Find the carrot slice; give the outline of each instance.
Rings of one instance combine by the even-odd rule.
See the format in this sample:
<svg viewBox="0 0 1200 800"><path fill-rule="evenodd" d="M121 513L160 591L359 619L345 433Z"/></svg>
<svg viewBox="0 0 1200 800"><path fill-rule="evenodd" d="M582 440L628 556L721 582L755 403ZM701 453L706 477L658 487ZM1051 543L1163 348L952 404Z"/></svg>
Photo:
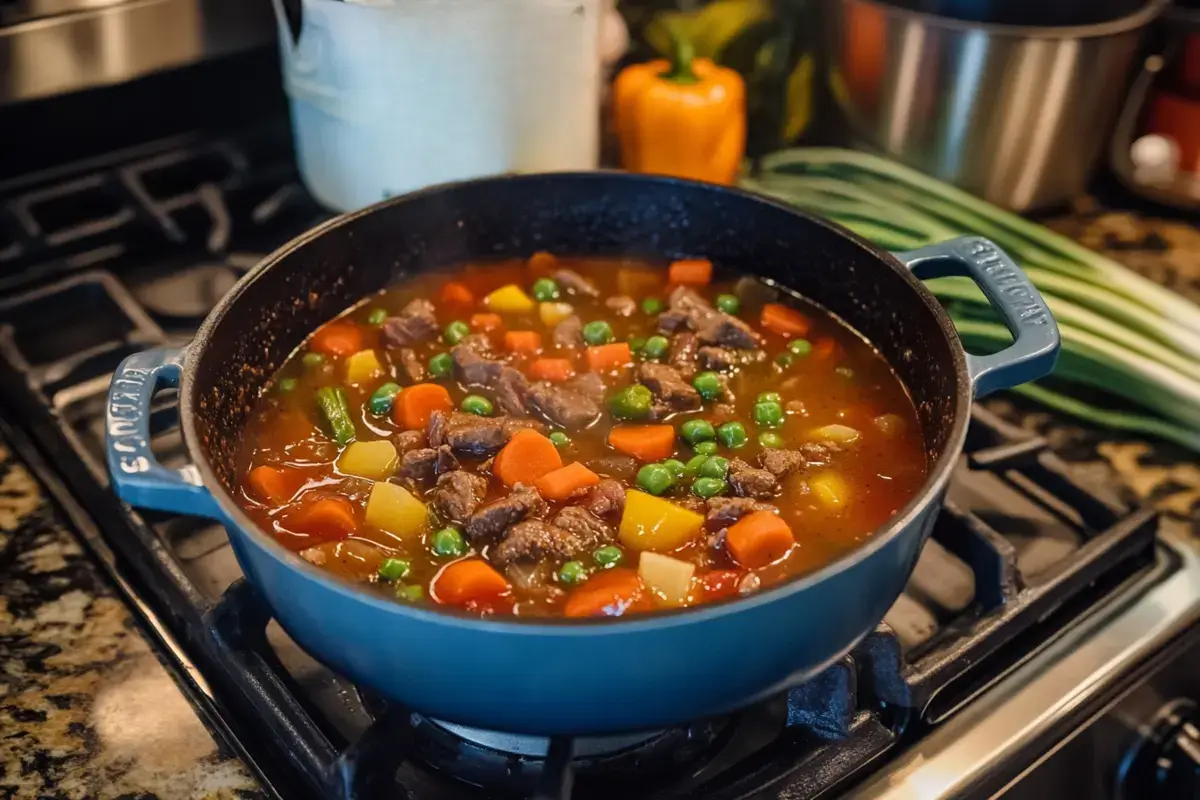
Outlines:
<svg viewBox="0 0 1200 800"><path fill-rule="evenodd" d="M285 525L287 529L326 541L343 539L355 532L358 523L354 505L347 498L326 496L301 502L299 508L287 516Z"/></svg>
<svg viewBox="0 0 1200 800"><path fill-rule="evenodd" d="M656 461L671 457L675 448L675 429L670 425L641 425L637 426L619 426L612 429L608 437L608 443L616 449L643 461Z"/></svg>
<svg viewBox="0 0 1200 800"><path fill-rule="evenodd" d="M558 267L558 260L554 255L546 251L538 251L531 255L526 263L528 268L535 273L548 275L550 272Z"/></svg>
<svg viewBox="0 0 1200 800"><path fill-rule="evenodd" d="M767 303L762 310L760 320L762 327L784 336L804 337L811 328L811 320L796 310L784 305L772 303Z"/></svg>
<svg viewBox="0 0 1200 800"><path fill-rule="evenodd" d="M783 519L770 511L758 511L745 516L727 530L726 545L730 553L739 564L752 569L767 566L785 555L795 543L791 529Z"/></svg>
<svg viewBox="0 0 1200 800"><path fill-rule="evenodd" d="M305 483L306 477L304 473L292 468L262 465L251 470L247 477L247 482L254 495L261 501L276 505L287 503Z"/></svg>
<svg viewBox="0 0 1200 800"><path fill-rule="evenodd" d="M704 593L704 600L715 600L735 596L738 591L738 585L744 573L739 571L731 570L712 570L700 576L699 580Z"/></svg>
<svg viewBox="0 0 1200 800"><path fill-rule="evenodd" d="M577 491L596 485L600 482L600 477L581 462L574 462L546 474L537 479L534 484L543 496L548 499L561 502L566 500Z"/></svg>
<svg viewBox="0 0 1200 800"><path fill-rule="evenodd" d="M814 343L811 355L813 360L821 361L834 360L840 360L841 356L841 349L837 342L830 338L823 338Z"/></svg>
<svg viewBox="0 0 1200 800"><path fill-rule="evenodd" d="M560 382L570 379L575 373L571 360L562 358L539 358L530 365L529 376L537 380L545 380L553 382Z"/></svg>
<svg viewBox="0 0 1200 800"><path fill-rule="evenodd" d="M395 422L408 430L418 430L427 427L430 417L435 410L450 412L454 406L449 393L442 385L426 383L415 385L403 390L395 399L393 409L393 417Z"/></svg>
<svg viewBox="0 0 1200 800"><path fill-rule="evenodd" d="M309 345L311 350L325 355L342 357L351 355L363 349L363 334L356 324L346 321L336 321L328 323L320 328L312 335Z"/></svg>
<svg viewBox="0 0 1200 800"><path fill-rule="evenodd" d="M473 603L495 600L510 591L510 587L506 579L485 561L477 558L471 558L450 564L440 571L430 584L430 596L438 603L450 605L463 606Z"/></svg>
<svg viewBox="0 0 1200 800"><path fill-rule="evenodd" d="M642 611L651 609L652 605L636 570L628 568L612 568L595 575L569 595L564 606L564 615L568 617L619 616L628 611Z"/></svg>
<svg viewBox="0 0 1200 800"><path fill-rule="evenodd" d="M445 305L460 306L471 306L475 304L475 297L469 288L462 283L456 282L451 282L444 285L440 293L440 299Z"/></svg>
<svg viewBox="0 0 1200 800"><path fill-rule="evenodd" d="M558 450L548 438L531 429L522 429L515 434L509 442L497 455L493 464L493 473L508 487L519 483L531 484L544 475L563 466Z"/></svg>
<svg viewBox="0 0 1200 800"><path fill-rule="evenodd" d="M504 340L506 349L511 352L535 355L542 349L542 341L541 334L535 331L507 331Z"/></svg>
<svg viewBox="0 0 1200 800"><path fill-rule="evenodd" d="M602 372L620 368L632 362L632 353L628 342L619 342L610 344L588 347L586 351L589 368L593 371Z"/></svg>
<svg viewBox="0 0 1200 800"><path fill-rule="evenodd" d="M469 324L472 329L481 332L487 332L498 330L503 327L503 319L499 314L491 313L476 313L471 316Z"/></svg>
<svg viewBox="0 0 1200 800"><path fill-rule="evenodd" d="M671 284L706 285L710 283L712 276L713 266L711 262L706 259L689 259L672 262L669 268L668 277Z"/></svg>

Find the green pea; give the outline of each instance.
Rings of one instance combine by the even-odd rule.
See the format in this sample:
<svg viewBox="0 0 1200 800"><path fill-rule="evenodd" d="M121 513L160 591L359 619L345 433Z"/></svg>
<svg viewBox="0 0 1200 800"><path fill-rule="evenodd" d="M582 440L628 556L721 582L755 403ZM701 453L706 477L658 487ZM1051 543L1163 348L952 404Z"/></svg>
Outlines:
<svg viewBox="0 0 1200 800"><path fill-rule="evenodd" d="M636 354L641 353L648 340L644 337L640 336L635 336L628 339L628 343L631 351Z"/></svg>
<svg viewBox="0 0 1200 800"><path fill-rule="evenodd" d="M661 464L647 464L638 471L636 478L636 482L639 487L650 494L658 496L667 491L675 483L675 478L667 467Z"/></svg>
<svg viewBox="0 0 1200 800"><path fill-rule="evenodd" d="M409 574L410 570L410 563L404 559L392 558L387 558L379 565L378 572L380 578L387 581L396 581L401 580Z"/></svg>
<svg viewBox="0 0 1200 800"><path fill-rule="evenodd" d="M547 436L553 444L558 448L562 448L570 445L572 441L568 435L561 431L554 431Z"/></svg>
<svg viewBox="0 0 1200 800"><path fill-rule="evenodd" d="M448 527L436 532L433 537L433 550L436 555L444 557L458 557L464 555L467 551L467 545L461 533L456 528Z"/></svg>
<svg viewBox="0 0 1200 800"><path fill-rule="evenodd" d="M557 300L560 296L560 291L558 285L554 280L547 278L542 278L535 281L532 286L532 295L535 300L544 302Z"/></svg>
<svg viewBox="0 0 1200 800"><path fill-rule="evenodd" d="M782 406L776 402L760 402L755 404L753 411L754 420L760 426L770 428L778 427L783 424L784 418Z"/></svg>
<svg viewBox="0 0 1200 800"><path fill-rule="evenodd" d="M619 547L609 545L597 549L593 554L593 558L599 566L606 569L617 565L623 560L623 553Z"/></svg>
<svg viewBox="0 0 1200 800"><path fill-rule="evenodd" d="M379 308L375 308L368 314L367 321L370 325L379 326L388 318L388 313L385 309Z"/></svg>
<svg viewBox="0 0 1200 800"><path fill-rule="evenodd" d="M582 330L582 335L585 342L589 345L601 345L610 343L614 341L615 337L611 327L606 321L598 320L586 324Z"/></svg>
<svg viewBox="0 0 1200 800"><path fill-rule="evenodd" d="M714 400L718 398L723 394L724 388L723 382L720 377L716 372L708 371L697 373L692 382L693 386L703 399L708 400Z"/></svg>
<svg viewBox="0 0 1200 800"><path fill-rule="evenodd" d="M643 419L650 414L653 398L652 394L648 388L639 384L635 384L623 388L608 401L609 409L613 416L619 419Z"/></svg>
<svg viewBox="0 0 1200 800"><path fill-rule="evenodd" d="M575 560L564 562L558 573L558 579L560 583L571 586L577 585L587 580L588 576L585 565L582 562Z"/></svg>
<svg viewBox="0 0 1200 800"><path fill-rule="evenodd" d="M802 357L809 355L812 350L812 346L810 342L804 339L793 339L788 343L787 348L792 354Z"/></svg>
<svg viewBox="0 0 1200 800"><path fill-rule="evenodd" d="M401 387L393 382L387 382L378 387L368 400L368 409L372 415L379 417L389 414L393 406L395 397L401 392Z"/></svg>
<svg viewBox="0 0 1200 800"><path fill-rule="evenodd" d="M463 399L460 405L462 411L484 417L489 416L493 413L494 409L493 403L487 398L479 395L469 395Z"/></svg>
<svg viewBox="0 0 1200 800"><path fill-rule="evenodd" d="M721 311L728 314L737 314L740 309L740 301L736 296L729 294L721 294L716 297L715 304L716 308Z"/></svg>
<svg viewBox="0 0 1200 800"><path fill-rule="evenodd" d="M723 480L727 477L729 463L728 459L718 456L713 456L706 461L699 469L698 473L699 477L712 478Z"/></svg>
<svg viewBox="0 0 1200 800"><path fill-rule="evenodd" d="M692 484L691 491L695 496L707 499L722 494L726 489L726 482L721 479L709 477L698 477Z"/></svg>
<svg viewBox="0 0 1200 800"><path fill-rule="evenodd" d="M440 353L431 357L428 362L428 368L431 375L436 378L442 378L447 377L453 372L453 358L447 353Z"/></svg>
<svg viewBox="0 0 1200 800"><path fill-rule="evenodd" d="M683 477L688 478L695 478L703 465L710 457L706 455L696 455L685 464L684 473Z"/></svg>
<svg viewBox="0 0 1200 800"><path fill-rule="evenodd" d="M718 440L726 447L733 449L737 449L742 447L748 442L748 436L744 427L740 422L733 421L725 423L718 427L717 432Z"/></svg>
<svg viewBox="0 0 1200 800"><path fill-rule="evenodd" d="M772 431L766 431L759 434L757 438L759 445L765 448L772 449L782 448L784 444L783 438L778 434Z"/></svg>
<svg viewBox="0 0 1200 800"><path fill-rule="evenodd" d="M668 469L676 481L683 476L685 469L685 464L682 462L675 459L666 459L660 462L662 466Z"/></svg>
<svg viewBox="0 0 1200 800"><path fill-rule="evenodd" d="M297 386L297 380L293 378L284 378L279 381L277 387L279 393L284 394L292 392Z"/></svg>
<svg viewBox="0 0 1200 800"><path fill-rule="evenodd" d="M789 367L796 361L796 356L789 352L788 352L778 354L775 358L775 363L779 366L785 368Z"/></svg>
<svg viewBox="0 0 1200 800"><path fill-rule="evenodd" d="M424 596L424 589L419 585L402 585L396 588L396 598L409 602L418 602L422 600Z"/></svg>
<svg viewBox="0 0 1200 800"><path fill-rule="evenodd" d="M708 456L715 455L718 450L718 446L716 442L712 441L701 441L692 446L695 454Z"/></svg>
<svg viewBox="0 0 1200 800"><path fill-rule="evenodd" d="M782 398L777 392L766 392L764 393L760 393L756 398L756 403L773 403L782 404Z"/></svg>
<svg viewBox="0 0 1200 800"><path fill-rule="evenodd" d="M711 423L706 420L698 419L693 419L685 422L680 426L679 432L683 439L690 444L694 444L703 441L712 441L715 437L715 431Z"/></svg>
<svg viewBox="0 0 1200 800"><path fill-rule="evenodd" d="M641 307L643 312L648 315L654 315L660 313L663 309L663 303L659 298L653 297L647 297L642 302Z"/></svg>
<svg viewBox="0 0 1200 800"><path fill-rule="evenodd" d="M649 337L641 349L642 356L649 360L658 360L664 358L668 352L670 344L668 339L662 336L657 335Z"/></svg>
<svg viewBox="0 0 1200 800"><path fill-rule="evenodd" d="M305 367L310 368L319 367L325 363L325 357L323 354L312 352L308 352L302 358L302 363Z"/></svg>
<svg viewBox="0 0 1200 800"><path fill-rule="evenodd" d="M448 324L444 329L443 338L446 343L453 346L458 344L463 339L471 333L468 324L459 320L455 320Z"/></svg>

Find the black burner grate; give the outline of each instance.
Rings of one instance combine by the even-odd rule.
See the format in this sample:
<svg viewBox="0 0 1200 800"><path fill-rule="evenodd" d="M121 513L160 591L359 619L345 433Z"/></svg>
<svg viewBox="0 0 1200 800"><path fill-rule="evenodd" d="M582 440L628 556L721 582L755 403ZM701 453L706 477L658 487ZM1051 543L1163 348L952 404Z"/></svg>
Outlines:
<svg viewBox="0 0 1200 800"><path fill-rule="evenodd" d="M280 796L349 798L606 797L812 798L842 790L886 761L890 752L954 712L1080 618L1117 587L1139 579L1154 557L1156 519L1079 486L1043 441L1011 428L979 406L974 410L966 457L954 476L947 505L906 591L878 629L849 655L808 683L727 719L705 721L596 755L591 742L556 738L537 753L516 753L462 739L437 723L366 697L303 653L280 631L253 587L243 582L224 530L204 520L131 511L110 495L103 459L104 407L109 375L121 357L142 348L184 342L211 305L258 257L325 217L296 181L285 130L265 130L218 141L181 138L90 164L0 185L0 367L10 419L19 419L41 449L27 454L36 467L48 453L47 483L66 486L60 498L103 563L128 586L132 601L184 651L175 655L185 675L193 665L211 689L196 684L198 703L208 703L223 732ZM174 418L174 397L164 393L153 416L153 449L165 464L182 467L186 456ZM23 434L4 426L19 445Z"/></svg>

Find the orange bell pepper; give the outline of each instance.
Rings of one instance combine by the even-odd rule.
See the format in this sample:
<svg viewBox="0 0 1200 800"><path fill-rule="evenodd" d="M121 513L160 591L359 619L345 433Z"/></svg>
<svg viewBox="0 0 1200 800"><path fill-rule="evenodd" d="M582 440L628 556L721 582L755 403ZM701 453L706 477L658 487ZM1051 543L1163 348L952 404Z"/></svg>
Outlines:
<svg viewBox="0 0 1200 800"><path fill-rule="evenodd" d="M629 171L661 174L725 184L733 183L744 154L746 137L746 93L743 79L736 71L716 65L710 59L694 58L694 49L688 40L676 38L674 58L632 65L621 71L613 84L614 124L620 144L622 167Z"/></svg>

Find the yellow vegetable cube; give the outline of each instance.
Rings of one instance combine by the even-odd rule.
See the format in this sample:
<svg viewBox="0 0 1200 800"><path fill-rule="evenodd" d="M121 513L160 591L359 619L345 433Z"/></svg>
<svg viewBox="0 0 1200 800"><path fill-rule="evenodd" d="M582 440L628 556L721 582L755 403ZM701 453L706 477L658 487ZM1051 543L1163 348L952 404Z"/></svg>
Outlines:
<svg viewBox="0 0 1200 800"><path fill-rule="evenodd" d="M355 385L365 383L383 374L384 370L374 350L362 350L348 357L346 361L346 379L348 383Z"/></svg>
<svg viewBox="0 0 1200 800"><path fill-rule="evenodd" d="M543 324L549 327L554 326L572 314L574 310L570 304L559 302L543 302L539 304L539 316Z"/></svg>
<svg viewBox="0 0 1200 800"><path fill-rule="evenodd" d="M493 291L485 297L484 303L490 310L503 313L526 313L533 310L535 303L520 287L514 284L509 284Z"/></svg>
<svg viewBox="0 0 1200 800"><path fill-rule="evenodd" d="M373 487L366 507L366 522L370 525L397 536L408 539L419 536L428 525L427 506L400 485L384 482L377 482Z"/></svg>
<svg viewBox="0 0 1200 800"><path fill-rule="evenodd" d="M347 446L336 462L337 469L343 474L356 476L378 481L385 480L395 472L399 465L400 459L394 446L390 441L381 440L365 442L354 442Z"/></svg>
<svg viewBox="0 0 1200 800"><path fill-rule="evenodd" d="M823 472L810 480L809 485L817 499L827 509L835 511L841 510L850 500L849 488L842 476L835 472Z"/></svg>
<svg viewBox="0 0 1200 800"><path fill-rule="evenodd" d="M661 604L674 607L683 605L687 602L691 589L691 584L695 569L694 563L647 551L640 554L638 572L641 579L657 597Z"/></svg>
<svg viewBox="0 0 1200 800"><path fill-rule="evenodd" d="M631 489L626 495L626 503L619 529L619 540L626 546L639 551L650 550L662 552L674 550L696 536L702 528L704 516L676 505L670 501Z"/></svg>
<svg viewBox="0 0 1200 800"><path fill-rule="evenodd" d="M852 444L862 437L859 431L851 427L835 423L822 426L812 431L812 438L821 441L831 441L840 444Z"/></svg>

